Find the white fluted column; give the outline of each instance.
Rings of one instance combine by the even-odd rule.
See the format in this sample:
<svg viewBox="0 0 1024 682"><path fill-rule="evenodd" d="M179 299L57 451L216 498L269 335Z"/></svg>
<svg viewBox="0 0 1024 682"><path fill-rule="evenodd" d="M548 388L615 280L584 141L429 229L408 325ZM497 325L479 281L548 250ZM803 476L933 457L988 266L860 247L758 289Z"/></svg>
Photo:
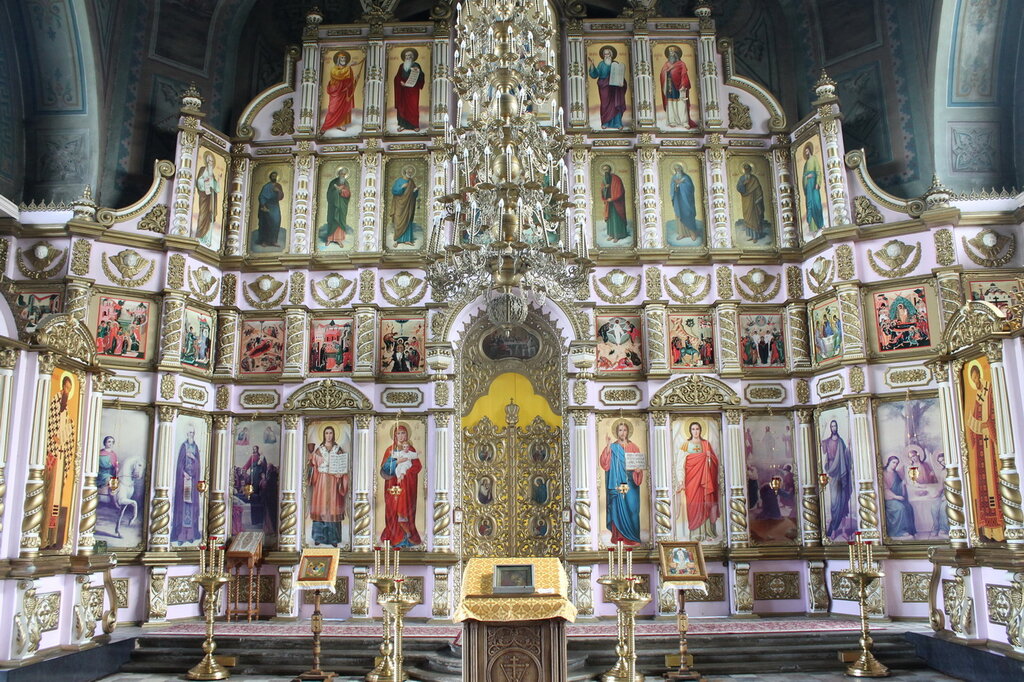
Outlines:
<svg viewBox="0 0 1024 682"><path fill-rule="evenodd" d="M714 133L709 136L709 141L705 159L707 185L710 189L711 215L711 229L709 233L708 246L714 249L732 248L733 244L733 237L729 225L726 162L726 150L720 133Z"/></svg>
<svg viewBox="0 0 1024 682"><path fill-rule="evenodd" d="M991 387L997 439L997 451L1000 462L999 477L999 489L1005 526L1005 536L1007 544L1010 548L1018 550L1024 547L1024 513L1013 437L1014 431L1005 368L1002 357L1002 341L991 341L987 352L990 362L992 380Z"/></svg>
<svg viewBox="0 0 1024 682"><path fill-rule="evenodd" d="M450 498L454 465L452 457L453 449L453 413L445 411L437 411L433 413L434 429L434 497L432 534L434 551L452 551L451 514L451 505Z"/></svg>
<svg viewBox="0 0 1024 682"><path fill-rule="evenodd" d="M956 548L966 548L968 544L962 474L963 466L960 449L960 414L957 400L951 379L952 365L944 362L937 362L930 365L933 377L938 385L938 394L940 409L942 443L946 466L944 485L950 544Z"/></svg>
<svg viewBox="0 0 1024 682"><path fill-rule="evenodd" d="M296 552L300 546L296 499L298 483L300 479L299 473L304 466L299 435L300 416L293 414L286 414L283 418L283 440L280 483L281 487L281 499L279 533L279 546L282 552Z"/></svg>
<svg viewBox="0 0 1024 682"><path fill-rule="evenodd" d="M876 472L875 463L875 448L868 416L869 397L857 397L850 400L850 406L852 410L851 429L851 448L853 452L856 477L858 484L857 495L859 519L858 527L865 539L880 540L879 509L877 492L875 486Z"/></svg>
<svg viewBox="0 0 1024 682"><path fill-rule="evenodd" d="M578 551L591 549L593 536L592 529L591 474L596 463L591 458L592 449L589 438L590 428L590 411L577 409L568 411L572 426L572 435L570 443L573 466L573 480L575 491L573 505L573 549Z"/></svg>
<svg viewBox="0 0 1024 682"><path fill-rule="evenodd" d="M165 405L158 408L157 446L153 468L153 496L150 506L150 520L149 547L150 551L164 552L170 550L170 490L172 482L174 423L178 413L177 408Z"/></svg>
<svg viewBox="0 0 1024 682"><path fill-rule="evenodd" d="M318 41L318 29L324 18L318 11L311 11L306 16L303 33L302 56L302 70L299 91L300 104L295 128L298 135L312 135L316 133L317 118L319 111L318 75L321 68L321 59Z"/></svg>
<svg viewBox="0 0 1024 682"><path fill-rule="evenodd" d="M781 135L776 137L777 146L773 148L771 157L778 195L778 211L780 227L780 247L786 249L799 247L799 233L796 214L796 200L792 184L791 161L791 155L788 136Z"/></svg>
<svg viewBox="0 0 1024 682"><path fill-rule="evenodd" d="M55 360L53 355L44 353L38 356L38 373L33 405L30 447L28 455L28 472L26 484L20 551L21 559L34 559L39 553L41 528L44 512L43 508L45 488L44 476L47 440L47 427L48 405Z"/></svg>
<svg viewBox="0 0 1024 682"><path fill-rule="evenodd" d="M3 524L7 486L6 473L6 465L8 456L9 436L11 430L9 426L12 416L14 377L14 371L21 352L15 349L4 348L0 350L0 533L4 529Z"/></svg>
<svg viewBox="0 0 1024 682"><path fill-rule="evenodd" d="M715 45L716 38L714 21L711 17L711 5L698 5L695 12L699 20L700 34L697 58L701 81L700 91L702 100L702 120L704 127L711 128L721 127L723 123L720 106L719 88L720 86L717 61L718 57Z"/></svg>
<svg viewBox="0 0 1024 682"><path fill-rule="evenodd" d="M374 451L373 422L373 415L355 415L355 438L351 477L353 482L354 498L353 531L353 547L355 551L369 552L373 544L372 503L371 494L374 475L376 471Z"/></svg>
<svg viewBox="0 0 1024 682"><path fill-rule="evenodd" d="M586 74L585 69L586 57L581 25L577 27L573 21L567 27L567 35L565 56L568 69L567 86L566 90L568 95L568 127L573 128L584 128L588 126L586 94Z"/></svg>
<svg viewBox="0 0 1024 682"><path fill-rule="evenodd" d="M231 463L230 416L225 414L218 414L213 417L213 426L211 458L207 474L210 493L208 503L206 536L215 538L217 544L225 543L229 536L229 529L227 521L228 473Z"/></svg>
<svg viewBox="0 0 1024 682"><path fill-rule="evenodd" d="M729 507L728 520L729 543L731 547L746 547L750 542L747 513L745 462L742 428L742 411L728 408L725 412L725 436L724 440L727 478L729 489L728 503Z"/></svg>
<svg viewBox="0 0 1024 682"><path fill-rule="evenodd" d="M82 486L81 509L79 525L78 554L83 556L93 554L95 542L94 533L98 502L97 482L99 451L102 446L101 424L106 376L102 374L93 374L91 381L91 387L85 415L85 438L83 442L82 467Z"/></svg>
<svg viewBox="0 0 1024 682"><path fill-rule="evenodd" d="M640 22L634 20L634 29L631 53L632 53L635 89L633 95L636 126L641 127L653 127L655 123L656 102L653 82L652 51L650 38L646 30L646 19L641 29Z"/></svg>
<svg viewBox="0 0 1024 682"><path fill-rule="evenodd" d="M797 412L797 433L794 443L796 460L802 486L801 496L802 534L802 542L805 547L821 546L821 528L820 501L817 484L818 478L818 467L813 437L813 410L800 408Z"/></svg>
<svg viewBox="0 0 1024 682"><path fill-rule="evenodd" d="M444 129L445 118L448 113L448 105L451 98L452 87L449 76L451 67L451 30L447 20L435 21L433 40L431 44L431 67L433 72L431 82L431 107L430 114L431 126L435 131Z"/></svg>
<svg viewBox="0 0 1024 682"><path fill-rule="evenodd" d="M656 539L659 541L672 539L671 501L672 489L672 474L673 468L668 413L662 410L652 411L650 443L652 476L655 493L655 524Z"/></svg>
<svg viewBox="0 0 1024 682"><path fill-rule="evenodd" d="M381 34L372 30L366 48L366 81L363 128L365 132L379 132L383 130L385 106L385 77L386 61L384 44Z"/></svg>

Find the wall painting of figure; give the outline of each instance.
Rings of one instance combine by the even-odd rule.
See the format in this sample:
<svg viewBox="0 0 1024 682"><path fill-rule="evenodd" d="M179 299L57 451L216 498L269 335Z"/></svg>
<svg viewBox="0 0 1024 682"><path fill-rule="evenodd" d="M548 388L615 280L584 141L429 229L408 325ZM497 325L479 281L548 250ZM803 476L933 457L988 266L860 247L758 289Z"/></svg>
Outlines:
<svg viewBox="0 0 1024 682"><path fill-rule="evenodd" d="M870 298L874 320L872 327L876 341L875 352L881 354L887 354L898 351L914 351L928 348L932 345L931 340L929 301L930 293L928 285L922 283L914 285L872 291Z"/></svg>
<svg viewBox="0 0 1024 682"><path fill-rule="evenodd" d="M213 315L207 311L189 306L185 308L182 336L181 359L182 364L208 372L213 363L215 326Z"/></svg>
<svg viewBox="0 0 1024 682"><path fill-rule="evenodd" d="M666 244L671 247L703 247L707 244L706 219L702 156L692 155L667 155L660 158L659 167L662 200L660 204L661 218L665 227L664 232Z"/></svg>
<svg viewBox="0 0 1024 682"><path fill-rule="evenodd" d="M613 43L593 43L587 45L587 62L586 66L588 111L591 127L595 130L618 131L632 126L633 120L629 47L623 41Z"/></svg>
<svg viewBox="0 0 1024 682"><path fill-rule="evenodd" d="M752 415L745 418L743 423L748 523L751 539L755 545L788 545L799 544L798 518L800 510L800 500L793 444L794 433L791 418L787 416Z"/></svg>
<svg viewBox="0 0 1024 682"><path fill-rule="evenodd" d="M291 207L293 170L291 164L284 162L258 163L252 170L248 216L248 227L247 248L249 255L265 255L286 253L288 249L289 229L291 222Z"/></svg>
<svg viewBox="0 0 1024 682"><path fill-rule="evenodd" d="M830 225L826 199L827 195L824 171L824 163L820 141L816 136L798 145L795 157L795 199L803 239L806 243L817 237L823 228Z"/></svg>
<svg viewBox="0 0 1024 682"><path fill-rule="evenodd" d="M281 448L281 426L278 420L260 420L240 421L234 423L231 472L229 480L231 504L231 536L246 531L264 532L264 549L269 551L276 548L278 537Z"/></svg>
<svg viewBox="0 0 1024 682"><path fill-rule="evenodd" d="M365 69L365 51L356 48L346 47L344 49L328 50L323 53L321 94L320 99L320 134L324 139L354 136L361 130L363 119L363 88Z"/></svg>
<svg viewBox="0 0 1024 682"><path fill-rule="evenodd" d="M385 316L380 320L380 361L381 373L391 375L422 374L425 370L425 356L424 352L425 332L425 318L421 317L404 318Z"/></svg>
<svg viewBox="0 0 1024 682"><path fill-rule="evenodd" d="M19 325L25 333L33 333L40 319L46 315L63 312L63 294L59 292L22 291L11 296L11 303L14 314Z"/></svg>
<svg viewBox="0 0 1024 682"><path fill-rule="evenodd" d="M605 155L595 157L592 163L592 190L594 199L592 213L596 246L603 248L633 247L636 243L635 192L633 167L629 158L625 154L614 156Z"/></svg>
<svg viewBox="0 0 1024 682"><path fill-rule="evenodd" d="M351 467L353 438L351 418L337 418L307 420L303 470L305 489L304 499L305 513L305 545L310 546L328 545L347 549L351 541Z"/></svg>
<svg viewBox="0 0 1024 682"><path fill-rule="evenodd" d="M280 373L283 369L285 334L285 321L279 318L249 318L242 321L239 350L239 374L246 375Z"/></svg>
<svg viewBox="0 0 1024 682"><path fill-rule="evenodd" d="M373 459L376 466L375 507L376 530L375 534L379 544L389 540L392 547L408 548L425 548L426 528L426 485L428 473L426 466L426 430L424 422L414 419L378 420L376 432L376 455Z"/></svg>
<svg viewBox="0 0 1024 682"><path fill-rule="evenodd" d="M360 164L356 158L328 161L321 166L319 171L317 208L315 223L317 227L315 238L315 249L319 252L346 252L355 249L358 238L357 232L360 220Z"/></svg>
<svg viewBox="0 0 1024 682"><path fill-rule="evenodd" d="M725 516L723 504L724 472L722 457L720 420L716 417L701 415L677 415L671 420L672 514L672 526L675 539L694 541L709 545L723 545L726 540Z"/></svg>
<svg viewBox="0 0 1024 682"><path fill-rule="evenodd" d="M419 250L423 247L426 237L426 226L429 219L427 212L427 200L429 196L429 169L426 160L421 158L394 157L389 159L385 167L384 198L384 228L382 236L382 243L386 250L397 251Z"/></svg>
<svg viewBox="0 0 1024 682"><path fill-rule="evenodd" d="M42 506L42 524L40 530L40 549L58 551L70 548L72 535L77 535L77 530L72 525L76 513L77 491L79 487L80 459L82 388L81 375L57 367L52 373L47 406L45 460L43 475Z"/></svg>
<svg viewBox="0 0 1024 682"><path fill-rule="evenodd" d="M713 315L706 313L682 313L668 315L669 365L671 369L713 369L715 365L715 343Z"/></svg>
<svg viewBox="0 0 1024 682"><path fill-rule="evenodd" d="M629 314L599 314L595 316L597 349L597 370L602 373L634 373L641 372L643 368L643 352L642 323L639 315Z"/></svg>
<svg viewBox="0 0 1024 682"><path fill-rule="evenodd" d="M640 418L603 416L598 419L598 505L600 512L599 545L605 546L621 541L627 546L647 545L651 542L650 515L650 476L646 421Z"/></svg>
<svg viewBox="0 0 1024 682"><path fill-rule="evenodd" d="M432 81L430 58L432 49L426 44L419 45L397 44L389 47L387 51L387 72L385 76L387 83L386 127L387 133L426 133L430 125L430 107L431 89L429 85Z"/></svg>
<svg viewBox="0 0 1024 682"><path fill-rule="evenodd" d="M997 430L995 408L992 393L992 375L988 357L982 356L965 363L961 371L961 395L963 402L962 422L965 428L967 448L965 465L968 475L970 489L965 497L971 501L974 526L983 541L1005 541L1005 523L999 488L999 475L998 440L1000 435Z"/></svg>
<svg viewBox="0 0 1024 682"><path fill-rule="evenodd" d="M209 146L201 145L198 151L198 170L195 177L190 236L198 240L200 244L219 252L226 218L229 189L228 182L228 157L221 151Z"/></svg>
<svg viewBox="0 0 1024 682"><path fill-rule="evenodd" d="M842 328L839 305L837 297L833 295L820 300L811 305L810 310L811 336L813 343L814 364L819 365L841 358L843 353L842 338Z"/></svg>
<svg viewBox="0 0 1024 682"><path fill-rule="evenodd" d="M877 449L881 471L879 477L884 503L884 528L888 541L946 541L949 532L944 487L946 472L946 459L942 443L940 406L937 398L914 398L880 401L875 403L875 426Z"/></svg>
<svg viewBox="0 0 1024 682"><path fill-rule="evenodd" d="M758 312L756 313L740 313L739 318L739 352L741 367L748 369L771 369L784 368L786 363L786 354L783 317L781 313L769 312Z"/></svg>
<svg viewBox="0 0 1024 682"><path fill-rule="evenodd" d="M139 551L144 549L148 498L148 479L152 448L152 408L124 408L113 405L105 405L102 412L100 430L101 444L98 457L97 484L98 505L96 515L95 536L98 551Z"/></svg>
<svg viewBox="0 0 1024 682"><path fill-rule="evenodd" d="M172 454L172 483L170 493L171 509L170 542L172 549L183 549L192 548L205 543L207 494L201 493L196 486L202 481L209 485L209 470L211 417L179 413L175 421Z"/></svg>
<svg viewBox="0 0 1024 682"><path fill-rule="evenodd" d="M987 276L980 276L976 273L969 273L965 276L969 300L976 301L985 301L991 303L1003 312L1007 312L1010 306L1020 303L1024 294L1024 280L1014 277L1009 273L1002 275L991 273Z"/></svg>
<svg viewBox="0 0 1024 682"><path fill-rule="evenodd" d="M855 490L854 455L851 449L851 434L849 412L845 404L820 411L817 422L819 462L819 472L827 474L828 478L822 500L822 513L824 522L823 537L827 543L840 543L852 540L858 527Z"/></svg>
<svg viewBox="0 0 1024 682"><path fill-rule="evenodd" d="M659 74L655 84L659 94L655 95L657 124L660 129L676 132L694 131L698 130L700 117L699 74L697 67L696 46L694 42L677 41L673 42L656 42L651 45L655 68Z"/></svg>
<svg viewBox="0 0 1024 682"><path fill-rule="evenodd" d="M734 246L741 249L770 249L776 246L777 227L771 166L767 158L761 155L745 154L730 154L727 159L729 197Z"/></svg>
<svg viewBox="0 0 1024 682"><path fill-rule="evenodd" d="M519 326L509 330L496 329L481 340L481 349L486 357L492 360L514 359L521 360L528 360L536 356L541 348L541 341L539 337L524 327Z"/></svg>
<svg viewBox="0 0 1024 682"><path fill-rule="evenodd" d="M153 305L152 301L118 296L101 295L96 297L96 331L95 340L97 353L105 358L115 358L125 360L144 360L151 359L153 355L149 335Z"/></svg>
<svg viewBox="0 0 1024 682"><path fill-rule="evenodd" d="M324 317L316 316L311 321L308 360L308 371L312 374L329 374L350 373L353 368L353 319L349 317Z"/></svg>

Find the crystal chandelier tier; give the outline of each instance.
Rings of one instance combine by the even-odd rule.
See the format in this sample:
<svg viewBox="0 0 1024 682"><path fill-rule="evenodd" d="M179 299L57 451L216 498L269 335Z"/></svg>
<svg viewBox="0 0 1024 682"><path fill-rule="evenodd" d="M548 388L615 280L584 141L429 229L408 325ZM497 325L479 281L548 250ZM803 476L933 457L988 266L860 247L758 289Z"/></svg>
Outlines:
<svg viewBox="0 0 1024 682"><path fill-rule="evenodd" d="M486 291L490 318L505 328L525 320L528 298L541 302L548 296L560 301L571 301L592 270L583 233L570 236L567 224L573 205L569 200L570 172L564 160L568 147L561 108L557 104L559 79L554 64L552 16L545 0L470 0L457 8L455 66L452 79L458 97L454 121L446 124L444 146L448 161L448 186L454 191L438 199L444 208L434 226L429 250L431 261L427 276L437 302L470 298Z"/></svg>

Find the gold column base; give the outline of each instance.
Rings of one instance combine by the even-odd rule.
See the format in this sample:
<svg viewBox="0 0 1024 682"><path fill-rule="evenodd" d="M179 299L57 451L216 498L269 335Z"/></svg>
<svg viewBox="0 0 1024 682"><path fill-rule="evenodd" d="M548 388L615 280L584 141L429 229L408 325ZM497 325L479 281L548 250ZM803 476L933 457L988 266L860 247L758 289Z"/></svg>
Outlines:
<svg viewBox="0 0 1024 682"><path fill-rule="evenodd" d="M628 672L624 671L620 672L614 669L613 669L601 675L601 682L628 682L629 680ZM634 676L633 682L644 682L645 676L640 673L636 673Z"/></svg>
<svg viewBox="0 0 1024 682"><path fill-rule="evenodd" d="M882 677L886 677L890 675L889 669L878 661L870 651L861 651L856 661L847 667L845 674L849 676L873 678Z"/></svg>
<svg viewBox="0 0 1024 682"><path fill-rule="evenodd" d="M212 654L207 653L201 661L187 672L186 677L191 680L222 680L230 677L230 673L226 668L216 661Z"/></svg>

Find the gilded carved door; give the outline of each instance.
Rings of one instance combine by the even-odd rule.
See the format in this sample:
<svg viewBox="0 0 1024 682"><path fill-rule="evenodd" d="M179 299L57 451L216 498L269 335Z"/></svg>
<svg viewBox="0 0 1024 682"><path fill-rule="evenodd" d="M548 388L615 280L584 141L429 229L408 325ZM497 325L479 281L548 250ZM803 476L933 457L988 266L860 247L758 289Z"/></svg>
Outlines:
<svg viewBox="0 0 1024 682"><path fill-rule="evenodd" d="M494 336L502 333L487 325L469 331L463 356L461 472L461 491L458 501L463 511L462 544L464 556L561 556L563 549L562 513L566 491L567 469L563 460L563 438L560 405L562 373L559 350L543 320L530 319L527 327L513 332L514 338Z"/></svg>

